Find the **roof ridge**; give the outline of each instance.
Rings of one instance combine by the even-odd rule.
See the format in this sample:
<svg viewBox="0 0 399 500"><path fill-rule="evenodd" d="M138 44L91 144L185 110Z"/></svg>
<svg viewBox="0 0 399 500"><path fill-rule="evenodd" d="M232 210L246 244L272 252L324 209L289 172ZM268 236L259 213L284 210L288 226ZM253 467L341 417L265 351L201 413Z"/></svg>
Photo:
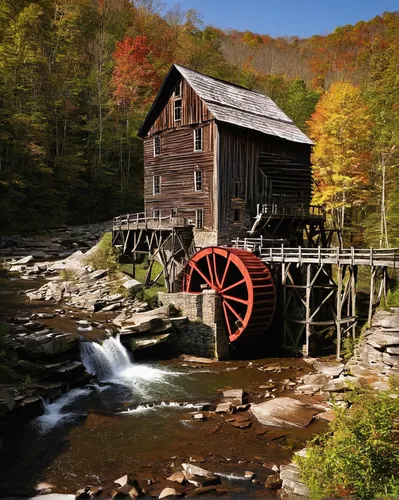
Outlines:
<svg viewBox="0 0 399 500"><path fill-rule="evenodd" d="M229 86L236 87L251 93L255 93L267 98L271 99L268 95L260 91L251 89L235 83L212 76L197 71L182 65L177 64L173 64L176 68L180 72L179 68L183 68L183 69L197 74L203 77L205 77L225 84Z"/></svg>

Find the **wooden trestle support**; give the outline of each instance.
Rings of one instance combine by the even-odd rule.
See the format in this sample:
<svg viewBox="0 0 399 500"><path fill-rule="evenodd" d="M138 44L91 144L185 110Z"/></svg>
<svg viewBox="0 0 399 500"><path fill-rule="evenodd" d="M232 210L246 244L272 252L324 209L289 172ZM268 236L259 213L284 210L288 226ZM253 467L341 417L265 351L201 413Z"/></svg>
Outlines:
<svg viewBox="0 0 399 500"><path fill-rule="evenodd" d="M356 300L357 294L358 271L360 266L370 268L370 292L368 316L368 324L372 324L373 311L386 297L388 281L388 268L395 268L398 256L397 249L311 248L263 248L263 238L250 238L232 241L236 247L249 250L258 254L262 260L271 270L280 290L281 311L283 326L283 342L285 347L309 355L312 349L312 340L320 341L322 334L335 329L336 339L336 357L340 359L342 342L345 336L355 339L358 316Z"/></svg>
<svg viewBox="0 0 399 500"><path fill-rule="evenodd" d="M114 219L113 234L113 245L120 248L124 255L133 256L133 276L135 278L136 264L140 255L148 255L148 267L143 286L148 287L158 283L162 275L168 292L180 291L183 271L186 263L196 251L194 244L192 226L187 224L184 219L176 218L148 218L143 214L134 214L134 216L125 216ZM154 261L159 262L162 267L161 271L153 277Z"/></svg>
<svg viewBox="0 0 399 500"><path fill-rule="evenodd" d="M298 264L290 263L281 263L282 305L284 346L290 349L302 350L305 356L309 355L311 347L311 336L315 339L335 327L337 343L337 358L340 358L341 340L345 334L355 336L357 319L356 312L356 296L357 266L340 265L336 266L336 280L332 275L332 266L324 264L305 264L298 268Z"/></svg>

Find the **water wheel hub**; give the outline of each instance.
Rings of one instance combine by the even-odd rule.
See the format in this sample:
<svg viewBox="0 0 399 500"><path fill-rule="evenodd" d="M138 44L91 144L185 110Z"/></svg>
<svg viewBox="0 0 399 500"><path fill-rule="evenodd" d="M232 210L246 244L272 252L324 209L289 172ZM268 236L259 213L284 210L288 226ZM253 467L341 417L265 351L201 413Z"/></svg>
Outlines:
<svg viewBox="0 0 399 500"><path fill-rule="evenodd" d="M214 289L221 296L224 316L230 342L254 339L262 335L271 323L275 308L275 287L271 273L267 266L257 257L248 251L234 248L208 247L200 250L191 258L186 267L183 283L183 291L191 293L201 293L204 288Z"/></svg>

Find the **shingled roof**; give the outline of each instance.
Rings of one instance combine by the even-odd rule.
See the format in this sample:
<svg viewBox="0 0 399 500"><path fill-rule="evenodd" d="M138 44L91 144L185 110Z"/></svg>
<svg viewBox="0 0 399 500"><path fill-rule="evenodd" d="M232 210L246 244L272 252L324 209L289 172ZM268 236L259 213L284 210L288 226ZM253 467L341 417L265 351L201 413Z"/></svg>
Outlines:
<svg viewBox="0 0 399 500"><path fill-rule="evenodd" d="M217 121L226 123L278 137L297 143L312 144L312 142L293 122L269 97L261 93L243 88L202 74L179 65L173 65L153 105L138 132L139 136L144 136L157 118L155 111L162 100L165 104L165 88L169 79L176 70L187 82L204 102Z"/></svg>

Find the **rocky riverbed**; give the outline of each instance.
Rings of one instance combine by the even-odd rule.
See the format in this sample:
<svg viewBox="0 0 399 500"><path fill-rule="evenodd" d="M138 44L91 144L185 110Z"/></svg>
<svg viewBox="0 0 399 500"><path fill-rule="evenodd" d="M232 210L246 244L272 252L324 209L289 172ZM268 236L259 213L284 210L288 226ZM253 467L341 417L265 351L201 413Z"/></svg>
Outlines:
<svg viewBox="0 0 399 500"><path fill-rule="evenodd" d="M96 239L85 241L78 250L71 237L72 247L56 261L47 261L28 252L24 256L13 249L11 280L2 281L0 319L8 327L3 336L16 355L15 369L21 378L19 382L3 383L0 388L1 436L0 494L13 497L50 493L69 494L73 498L162 498L177 496L192 496L238 498L272 498L278 495L290 498L306 498L308 494L297 468L291 461L294 453L302 453L308 438L325 429L334 416L332 402L347 406L345 394L353 385L370 386L377 390L387 388L389 375L398 372L399 310L377 312L372 328L365 332L354 357L346 366L332 359L298 359L290 358L219 362L187 356L155 362L132 361L131 350L151 343L155 337L169 336L174 327L174 313L167 306L151 312L147 303L115 289L116 284L133 293L142 286L123 275L109 279L107 270L93 271L84 261ZM61 279L59 272L73 269L74 280ZM120 341L126 337L129 351Z"/></svg>

